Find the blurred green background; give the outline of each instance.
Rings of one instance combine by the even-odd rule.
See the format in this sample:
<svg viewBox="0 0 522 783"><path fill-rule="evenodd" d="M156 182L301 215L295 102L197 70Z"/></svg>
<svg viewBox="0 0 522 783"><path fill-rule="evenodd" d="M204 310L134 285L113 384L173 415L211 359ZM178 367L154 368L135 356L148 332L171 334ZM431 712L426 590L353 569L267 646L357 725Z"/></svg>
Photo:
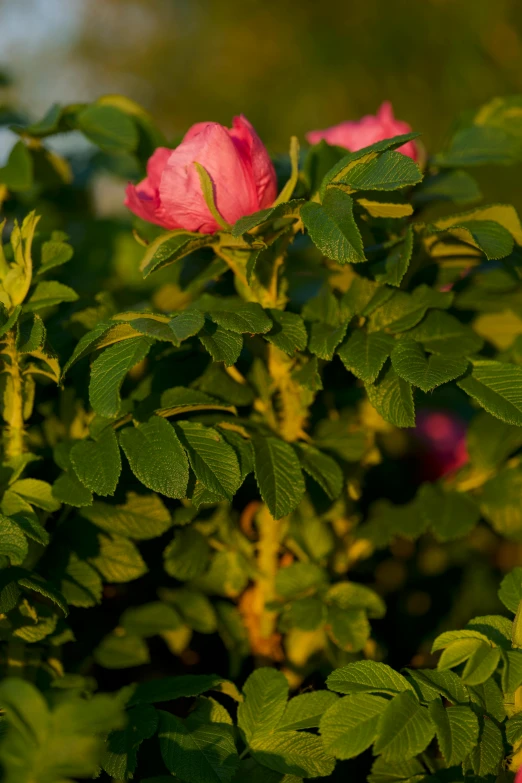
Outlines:
<svg viewBox="0 0 522 783"><path fill-rule="evenodd" d="M292 132L302 137L306 131L375 111L382 100L391 99L398 115L423 133L427 147L440 146L455 116L497 95L522 92L522 3L518 0L324 0L51 0L0 0L1 64L7 66L15 80L14 91L24 107L31 107L31 113L41 114L53 100L62 102L92 99L105 92L123 92L151 110L169 136L182 133L192 122L209 119L229 124L232 114L242 112L254 123L272 151L284 151Z"/></svg>

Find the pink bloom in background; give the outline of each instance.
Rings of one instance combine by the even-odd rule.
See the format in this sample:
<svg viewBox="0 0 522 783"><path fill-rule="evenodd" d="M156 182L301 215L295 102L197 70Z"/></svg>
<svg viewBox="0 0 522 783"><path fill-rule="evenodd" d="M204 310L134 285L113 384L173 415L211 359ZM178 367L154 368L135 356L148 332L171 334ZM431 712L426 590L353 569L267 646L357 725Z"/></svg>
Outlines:
<svg viewBox="0 0 522 783"><path fill-rule="evenodd" d="M244 116L234 117L232 130L213 122L198 123L192 126L176 149L158 148L148 161L146 178L136 185L129 184L126 190L125 205L139 217L168 229L181 229L208 234L218 231L220 227L208 208L203 195L199 175L194 163L198 162L209 174L214 187L214 197L217 209L226 222L233 224L240 218L272 205L277 195L277 183L275 171L266 149L252 126Z"/></svg>
<svg viewBox="0 0 522 783"><path fill-rule="evenodd" d="M522 783L522 767L520 767L517 772L515 778L514 783Z"/></svg>
<svg viewBox="0 0 522 783"><path fill-rule="evenodd" d="M384 101L375 115L366 115L357 121L346 121L326 129L313 131L306 134L307 141L311 144L316 144L323 139L329 144L344 147L350 151L355 152L378 141L411 132L412 128L408 123L394 118L392 104L388 101ZM398 148L398 151L410 157L414 160L418 160L419 154L418 148L413 140Z"/></svg>
<svg viewBox="0 0 522 783"><path fill-rule="evenodd" d="M414 434L420 445L419 463L422 475L420 479L433 481L463 466L468 460L466 445L466 427L462 419L451 412L435 411L421 411L417 417L417 423Z"/></svg>

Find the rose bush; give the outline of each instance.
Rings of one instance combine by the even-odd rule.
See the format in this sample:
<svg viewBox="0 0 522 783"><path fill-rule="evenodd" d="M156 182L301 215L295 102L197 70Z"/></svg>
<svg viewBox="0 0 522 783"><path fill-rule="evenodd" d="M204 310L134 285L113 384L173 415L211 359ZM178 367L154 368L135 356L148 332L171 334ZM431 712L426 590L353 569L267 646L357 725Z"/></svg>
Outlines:
<svg viewBox="0 0 522 783"><path fill-rule="evenodd" d="M0 252L0 328L2 447L0 474L0 767L4 783L60 783L77 778L152 783L299 783L305 779L364 780L376 783L511 783L520 767L522 748L522 512L521 225L512 205L482 203L474 166L522 162L518 97L495 100L462 119L445 149L419 164L419 138L384 105L377 114L310 136L304 151L293 137L289 155L272 160L250 124L240 116L229 129L211 121L193 126L179 145L164 136L143 108L114 94L90 103L55 107L32 124L12 107L1 115L18 137L0 174L3 237ZM72 132L69 158L60 157L51 138ZM117 191L116 204L108 204L108 177ZM78 132L91 144L74 147Z"/></svg>

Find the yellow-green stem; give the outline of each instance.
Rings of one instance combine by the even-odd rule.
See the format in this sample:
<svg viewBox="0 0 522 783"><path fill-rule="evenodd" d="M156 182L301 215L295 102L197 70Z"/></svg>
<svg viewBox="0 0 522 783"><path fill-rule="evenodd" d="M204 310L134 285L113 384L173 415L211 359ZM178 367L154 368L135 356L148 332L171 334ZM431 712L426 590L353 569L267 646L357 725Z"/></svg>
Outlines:
<svg viewBox="0 0 522 783"><path fill-rule="evenodd" d="M4 430L4 454L7 461L19 458L24 453L24 429L23 406L23 381L20 367L18 351L16 347L16 330L11 330L6 336L4 348L2 352L4 356L4 370L8 375L8 382L9 386L4 413L6 420L6 426Z"/></svg>
<svg viewBox="0 0 522 783"><path fill-rule="evenodd" d="M260 574L258 581L258 586L262 595L263 609L260 625L261 638L268 639L275 632L276 613L266 608L267 604L274 600L276 594L275 587L275 580L278 568L278 555L280 544L281 520L274 520L267 507L263 505L257 516L257 523L259 535L258 550L258 566Z"/></svg>

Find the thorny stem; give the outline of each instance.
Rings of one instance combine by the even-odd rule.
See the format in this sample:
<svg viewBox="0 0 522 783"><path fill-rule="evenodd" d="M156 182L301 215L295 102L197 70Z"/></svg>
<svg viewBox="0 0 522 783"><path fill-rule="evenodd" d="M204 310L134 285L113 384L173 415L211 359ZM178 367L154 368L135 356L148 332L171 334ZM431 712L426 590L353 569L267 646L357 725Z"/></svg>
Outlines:
<svg viewBox="0 0 522 783"><path fill-rule="evenodd" d="M258 534L257 559L257 576L253 585L241 597L240 608L250 639L251 648L259 665L268 661L281 661L283 657L280 634L276 630L277 613L267 607L276 597L275 582L279 561L279 554L286 524L284 520L274 520L267 506L263 504L256 513L256 523ZM303 436L303 432L313 395L297 383L292 377L296 359L287 355L274 345L267 343L266 359L268 372L272 381L271 405L265 406L264 414L269 425L284 439L291 442ZM301 221L296 221L291 230L280 240L272 266L270 277L262 292L255 287L248 285L245 273L234 257L223 248L214 247L216 254L224 260L236 276L240 284L245 287L245 292L264 307L284 308L284 294L280 290L280 272L284 266L287 249L295 234L302 229Z"/></svg>
<svg viewBox="0 0 522 783"><path fill-rule="evenodd" d="M8 361L4 361L4 370L8 375L8 386L6 392L6 403L4 413L7 424L4 430L4 448L5 460L10 461L18 458L24 453L24 429L23 406L23 383L19 360L19 355L16 346L16 333L14 329L8 332L5 337L4 347L2 352Z"/></svg>

